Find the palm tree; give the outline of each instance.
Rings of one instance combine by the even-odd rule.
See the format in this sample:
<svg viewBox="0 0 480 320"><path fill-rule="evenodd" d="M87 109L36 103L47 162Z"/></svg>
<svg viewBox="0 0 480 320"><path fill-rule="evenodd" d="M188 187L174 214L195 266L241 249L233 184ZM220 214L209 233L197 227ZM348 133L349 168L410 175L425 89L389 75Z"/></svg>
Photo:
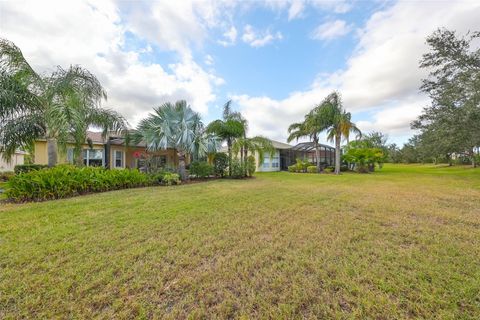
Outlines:
<svg viewBox="0 0 480 320"><path fill-rule="evenodd" d="M142 140L146 142L148 151L156 151L171 148L175 149L177 153L179 161L178 171L182 181L187 179L185 167L186 154L204 156L218 145L218 139L214 136L206 132L199 114L193 111L183 99L173 104L168 102L154 109L154 113L152 113L145 119L140 122L133 136L135 142Z"/></svg>
<svg viewBox="0 0 480 320"><path fill-rule="evenodd" d="M314 143L314 148L315 146L317 172L321 171L320 157L320 153L319 136L321 132L328 128L328 119L325 119L319 111L319 109L315 108L306 115L304 121L299 123L294 123L290 125L288 129L289 135L287 141L290 142L295 139L297 140L301 138L306 137L310 138Z"/></svg>
<svg viewBox="0 0 480 320"><path fill-rule="evenodd" d="M269 153L271 157L274 153L275 149L271 141L267 138L260 136L256 136L251 138L243 137L236 140L233 145L232 148L233 153L237 155L240 154L241 161L244 165L245 175L247 174L247 167L246 165L249 151L252 156L258 155L259 163L263 163L265 153Z"/></svg>
<svg viewBox="0 0 480 320"><path fill-rule="evenodd" d="M232 147L236 139L244 137L246 131L245 122L240 113L231 111L231 105L232 101L230 100L224 105L223 112L223 118L214 121L210 123L207 127L207 132L214 134L227 143L228 154L229 164L229 176L232 172Z"/></svg>
<svg viewBox="0 0 480 320"><path fill-rule="evenodd" d="M359 138L361 136L361 132L351 120L351 114L343 109L341 98L337 92L333 92L325 98L321 104L314 109L314 113L326 124L327 136L327 140L330 141L335 142L335 174L340 174L341 156L341 150L340 148L341 140L345 139L348 143L350 132L355 132Z"/></svg>
<svg viewBox="0 0 480 320"><path fill-rule="evenodd" d="M58 155L58 146L65 150L68 142L74 141L77 157L81 152L81 146L86 140L86 132L89 126L96 126L104 130L104 135L111 130L116 131L126 129L126 122L122 116L114 111L101 108L101 101L106 98L106 93L97 78L87 70L77 66L71 66L67 71L59 67L50 76L43 76L34 71L24 57L20 49L8 40L0 39L0 145L4 158L9 159L16 149L25 148L32 145L37 138L45 137L47 141L48 159L48 165L53 166L57 163Z"/></svg>

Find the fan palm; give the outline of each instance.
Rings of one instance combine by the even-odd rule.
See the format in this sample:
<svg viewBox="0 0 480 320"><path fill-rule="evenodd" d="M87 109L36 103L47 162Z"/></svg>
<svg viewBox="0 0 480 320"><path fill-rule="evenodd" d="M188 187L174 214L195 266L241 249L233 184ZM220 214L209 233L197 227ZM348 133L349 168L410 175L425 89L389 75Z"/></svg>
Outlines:
<svg viewBox="0 0 480 320"><path fill-rule="evenodd" d="M223 114L223 118L211 122L207 127L207 132L214 134L227 143L228 154L229 164L229 176L232 172L232 147L236 139L241 138L245 136L246 129L245 122L240 113L231 111L231 100L224 105Z"/></svg>
<svg viewBox="0 0 480 320"><path fill-rule="evenodd" d="M218 140L213 134L208 134L205 130L199 114L193 111L183 99L173 104L168 102L154 109L154 113L152 113L145 119L140 122L132 138L137 142L141 140L145 141L147 146L147 150L152 151L164 150L170 148L175 149L179 160L178 171L182 180L186 180L186 176L185 163L187 154L202 156L215 151L218 145Z"/></svg>
<svg viewBox="0 0 480 320"><path fill-rule="evenodd" d="M75 146L74 151L78 157L81 153L81 146L86 140L86 132L89 126L96 126L102 129L105 135L109 130L117 131L126 129L126 122L122 116L114 111L101 108L101 101L107 97L105 91L96 77L87 70L78 66L72 66L66 70L59 67L50 76L43 76L36 73L26 60L18 47L8 40L0 39L0 145L4 158L9 159L16 149L25 148L32 145L37 138L45 137L47 141L48 157L48 165L53 166L57 163L58 155L58 145L64 150L68 142L74 142Z"/></svg>
<svg viewBox="0 0 480 320"><path fill-rule="evenodd" d="M335 143L335 174L340 174L341 156L341 143L342 139L349 140L350 133L353 132L357 134L357 138L361 136L361 132L351 120L351 114L343 109L341 98L337 92L333 92L325 98L321 104L314 109L314 112L322 122L326 125L325 129L327 130L327 140Z"/></svg>

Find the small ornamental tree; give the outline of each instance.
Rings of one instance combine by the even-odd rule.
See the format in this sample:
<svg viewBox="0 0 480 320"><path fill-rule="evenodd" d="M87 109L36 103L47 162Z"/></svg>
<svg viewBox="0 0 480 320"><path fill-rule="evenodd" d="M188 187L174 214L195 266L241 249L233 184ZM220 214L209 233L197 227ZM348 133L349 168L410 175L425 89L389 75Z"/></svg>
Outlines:
<svg viewBox="0 0 480 320"><path fill-rule="evenodd" d="M229 159L227 154L219 152L214 155L213 160L214 172L215 176L224 178L227 169L228 167Z"/></svg>
<svg viewBox="0 0 480 320"><path fill-rule="evenodd" d="M344 153L343 158L344 161L354 164L355 170L361 173L373 172L375 168L375 165L377 165L381 168L384 162L386 157L382 150L382 149L369 146L368 142L364 141L351 141L347 146Z"/></svg>

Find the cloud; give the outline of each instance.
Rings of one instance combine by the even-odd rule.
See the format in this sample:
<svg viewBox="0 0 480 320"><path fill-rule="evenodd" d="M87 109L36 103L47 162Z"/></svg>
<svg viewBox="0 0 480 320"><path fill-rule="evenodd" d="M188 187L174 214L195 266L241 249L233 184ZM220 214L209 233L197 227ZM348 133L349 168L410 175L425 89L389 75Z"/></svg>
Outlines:
<svg viewBox="0 0 480 320"><path fill-rule="evenodd" d="M249 121L252 134L264 134L280 140L286 140L288 124L302 120L304 114L333 90L339 90L342 94L346 109L354 113L354 119L358 117L360 128L366 131L374 129L390 134L393 138L410 133L409 123L416 118L429 100L419 92L420 81L425 75L425 71L418 68L421 55L429 50L424 39L440 26L456 30L460 33L478 29L478 17L480 13L480 3L466 2L444 3L423 2L419 3L399 2L394 5L373 14L359 33L358 44L343 69L330 74L320 74L307 90L292 92L284 99L274 99L264 96L235 95L234 98ZM358 116L366 112L370 113L371 121L365 121Z"/></svg>
<svg viewBox="0 0 480 320"><path fill-rule="evenodd" d="M347 34L352 30L352 26L347 24L345 20L333 20L335 21L330 21L322 24L317 27L313 32L311 36L313 39L322 40L331 40L336 38L341 37Z"/></svg>
<svg viewBox="0 0 480 320"><path fill-rule="evenodd" d="M288 21L301 17L303 12L305 8L305 1L301 0L293 0L288 11Z"/></svg>
<svg viewBox="0 0 480 320"><path fill-rule="evenodd" d="M266 0L261 3L268 8L275 11L280 11L287 10L288 16L288 21L304 17L307 8L311 8L326 12L338 14L343 14L349 12L353 7L353 1L347 0L338 0L334 1L328 0Z"/></svg>
<svg viewBox="0 0 480 320"><path fill-rule="evenodd" d="M244 32L242 36L242 40L246 43L253 47L261 47L266 45L276 40L281 40L283 37L281 33L277 32L273 34L268 30L261 32L256 31L251 25L246 25L244 28Z"/></svg>
<svg viewBox="0 0 480 320"><path fill-rule="evenodd" d="M110 99L103 105L122 112L133 125L153 107L162 103L179 99L187 99L194 109L204 114L208 113L208 105L216 99L215 89L225 81L200 67L190 56L188 47L195 37L203 38L202 28L188 21L196 10L185 8L184 16L175 12L174 8L166 6L163 14L159 8L152 8L152 15L144 14L145 26L169 28L169 32L157 29L148 31L140 30L135 11L124 15L113 1L41 1L20 1L18 2L0 2L0 9L2 16L0 36L9 39L21 48L25 56L35 69L41 72L49 72L57 65L67 67L71 64L79 64L88 69L96 75L107 90ZM158 47L179 52L177 61L166 65L150 59L146 61L143 57L153 55ZM195 21L206 27L213 21L211 14L203 12ZM168 21L159 22L154 20L168 13L172 14ZM146 42L140 40L138 33L146 31ZM135 35L126 38L127 31ZM133 17L134 21L130 21L128 17Z"/></svg>
<svg viewBox="0 0 480 320"><path fill-rule="evenodd" d="M210 66L214 64L214 60L212 56L210 55L206 55L204 62L206 65Z"/></svg>
<svg viewBox="0 0 480 320"><path fill-rule="evenodd" d="M224 40L219 40L218 43L226 47L226 46L230 46L235 44L236 43L237 35L237 29L233 26L231 26L230 29L223 33Z"/></svg>

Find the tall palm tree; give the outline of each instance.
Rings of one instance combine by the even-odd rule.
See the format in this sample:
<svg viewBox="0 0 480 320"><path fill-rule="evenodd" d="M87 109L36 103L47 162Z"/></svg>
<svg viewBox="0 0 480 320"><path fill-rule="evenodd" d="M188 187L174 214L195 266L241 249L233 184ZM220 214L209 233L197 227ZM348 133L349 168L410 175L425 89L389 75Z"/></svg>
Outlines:
<svg viewBox="0 0 480 320"><path fill-rule="evenodd" d="M343 138L348 142L350 133L353 132L357 134L357 138L361 136L361 132L351 120L351 114L344 110L340 95L336 92L333 92L326 97L321 104L314 109L314 113L326 124L327 136L327 140L330 141L335 142L335 174L340 174L341 158L341 142Z"/></svg>
<svg viewBox="0 0 480 320"><path fill-rule="evenodd" d="M59 67L50 76L43 76L37 73L29 64L24 57L20 49L8 40L0 39L0 150L3 154L4 158L9 159L16 149L31 146L37 138L45 137L47 141L48 159L48 165L53 166L57 163L58 155L58 147L65 149L68 142L74 141L76 154L81 153L81 145L85 143L88 126L96 126L102 128L105 134L110 130L126 129L126 122L122 116L114 111L101 108L101 101L106 98L106 93L97 78L87 70L79 66L71 66L66 70Z"/></svg>
<svg viewBox="0 0 480 320"><path fill-rule="evenodd" d="M314 143L315 150L317 162L316 160L317 173L321 171L320 157L320 153L319 136L321 132L327 129L329 124L327 119L323 117L318 108L315 108L306 115L304 121L299 123L294 123L290 125L288 129L289 135L287 141L290 142L295 139L297 140L301 138L306 137L310 138Z"/></svg>
<svg viewBox="0 0 480 320"><path fill-rule="evenodd" d="M168 102L154 109L154 113L152 113L145 119L140 122L135 133L133 135L133 140L137 142L144 140L149 151L156 151L171 148L175 149L177 153L179 161L178 171L182 181L187 179L185 167L186 154L203 156L212 151L218 143L214 142L216 138L212 135L206 132L199 114L193 111L183 99L173 104Z"/></svg>
<svg viewBox="0 0 480 320"><path fill-rule="evenodd" d="M241 138L245 136L246 129L244 120L239 112L232 112L231 105L232 101L230 100L224 105L222 118L211 122L207 127L207 132L214 134L227 143L228 154L229 164L229 176L232 172L232 147L236 139Z"/></svg>

